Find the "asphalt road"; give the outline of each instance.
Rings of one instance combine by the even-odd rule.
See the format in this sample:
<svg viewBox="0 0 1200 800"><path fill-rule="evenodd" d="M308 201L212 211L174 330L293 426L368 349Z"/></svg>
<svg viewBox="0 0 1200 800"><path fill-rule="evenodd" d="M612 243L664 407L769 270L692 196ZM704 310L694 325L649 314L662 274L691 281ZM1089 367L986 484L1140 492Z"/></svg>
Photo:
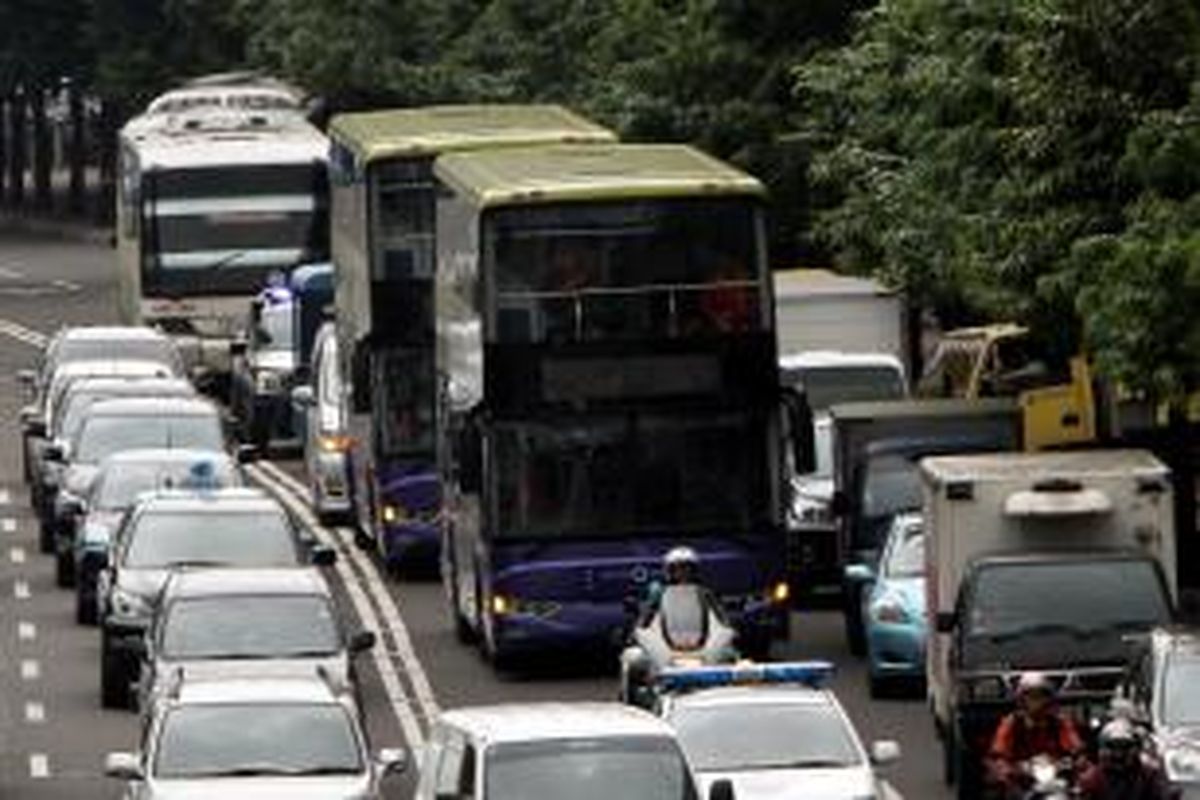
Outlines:
<svg viewBox="0 0 1200 800"><path fill-rule="evenodd" d="M71 594L54 586L51 558L37 553L36 528L21 479L17 414L24 401L15 370L33 364L40 338L62 324L101 323L115 319L114 252L103 245L73 243L0 232L0 753L0 799L119 797L120 786L101 775L105 752L136 747L136 715L100 709L97 629L75 626ZM319 533L338 546L342 558L332 572L345 607L366 627L381 633L379 647L365 658L365 707L374 747L420 743L438 709L502 701L612 699L616 692L615 664L597 658L555 658L526 675L496 675L473 650L456 641L437 582L400 581L384 576L368 556L354 548L347 531L323 531ZM922 699L870 701L862 664L846 654L838 616L823 612L793 615L792 640L775 654L782 658L831 658L838 666L835 688L866 740L892 737L905 750L901 763L889 769L888 777L909 800L930 800L950 796L940 783L940 752ZM298 467L295 463L268 463L255 467L255 474L297 509L302 506L294 485ZM409 796L413 771L388 783L389 797Z"/></svg>

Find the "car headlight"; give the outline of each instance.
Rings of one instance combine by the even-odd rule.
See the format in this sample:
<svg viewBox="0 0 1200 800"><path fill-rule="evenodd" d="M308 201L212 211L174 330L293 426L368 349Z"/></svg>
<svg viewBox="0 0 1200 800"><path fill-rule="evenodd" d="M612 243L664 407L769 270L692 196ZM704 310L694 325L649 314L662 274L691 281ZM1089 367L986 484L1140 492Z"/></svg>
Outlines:
<svg viewBox="0 0 1200 800"><path fill-rule="evenodd" d="M275 370L257 370L254 375L255 388L257 393L273 393L282 390L283 386L283 376Z"/></svg>
<svg viewBox="0 0 1200 800"><path fill-rule="evenodd" d="M149 600L143 596L118 587L113 589L111 597L112 609L116 615L124 617L140 617L149 616L151 612L151 606Z"/></svg>

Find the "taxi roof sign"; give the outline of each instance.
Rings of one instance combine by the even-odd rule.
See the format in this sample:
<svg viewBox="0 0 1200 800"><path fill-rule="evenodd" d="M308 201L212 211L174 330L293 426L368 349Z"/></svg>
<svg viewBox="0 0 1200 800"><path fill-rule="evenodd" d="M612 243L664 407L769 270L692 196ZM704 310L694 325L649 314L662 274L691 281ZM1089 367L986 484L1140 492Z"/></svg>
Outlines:
<svg viewBox="0 0 1200 800"><path fill-rule="evenodd" d="M661 671L657 677L658 686L665 691L680 691L731 686L782 684L802 684L815 689L824 687L834 674L834 665L826 661L779 662L778 663L668 668Z"/></svg>

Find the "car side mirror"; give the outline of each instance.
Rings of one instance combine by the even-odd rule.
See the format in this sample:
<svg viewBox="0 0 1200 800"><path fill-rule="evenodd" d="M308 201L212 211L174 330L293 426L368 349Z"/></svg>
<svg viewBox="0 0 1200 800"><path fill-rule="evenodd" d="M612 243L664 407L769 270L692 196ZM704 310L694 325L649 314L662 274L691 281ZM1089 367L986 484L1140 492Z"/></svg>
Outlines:
<svg viewBox="0 0 1200 800"><path fill-rule="evenodd" d="M57 463L64 461L65 457L64 447L60 444L55 443L51 443L46 445L42 452L43 460L48 462Z"/></svg>
<svg viewBox="0 0 1200 800"><path fill-rule="evenodd" d="M708 795L708 800L735 800L735 794L732 781L728 779L718 779L711 784Z"/></svg>
<svg viewBox="0 0 1200 800"><path fill-rule="evenodd" d="M935 619L935 626L938 633L952 633L956 626L957 621L956 616L953 612L937 612Z"/></svg>
<svg viewBox="0 0 1200 800"><path fill-rule="evenodd" d="M232 357L240 357L245 355L248 351L249 343L247 339L239 336L239 337L232 340L229 345L229 352Z"/></svg>
<svg viewBox="0 0 1200 800"><path fill-rule="evenodd" d="M854 563L846 566L844 570L844 577L847 582L861 584L870 583L875 580L875 571L873 567L864 563Z"/></svg>
<svg viewBox="0 0 1200 800"><path fill-rule="evenodd" d="M313 565L325 567L332 566L337 563L337 552L331 547L323 545L317 545L311 548L310 556L310 560Z"/></svg>
<svg viewBox="0 0 1200 800"><path fill-rule="evenodd" d="M144 774L140 758L136 753L126 752L112 752L105 757L104 770L107 776L130 781L143 779Z"/></svg>
<svg viewBox="0 0 1200 800"><path fill-rule="evenodd" d="M315 405L315 394L313 388L310 384L303 384L295 386L292 390L291 397L293 404L299 407L311 407Z"/></svg>
<svg viewBox="0 0 1200 800"><path fill-rule="evenodd" d="M901 756L901 747L898 742L891 740L879 740L873 742L870 749L870 756L872 764L876 766L883 766L897 762Z"/></svg>
<svg viewBox="0 0 1200 800"><path fill-rule="evenodd" d="M254 445L248 444L239 444L236 449L236 460L241 464L251 463L257 460L260 455L259 448Z"/></svg>
<svg viewBox="0 0 1200 800"><path fill-rule="evenodd" d="M361 630L352 635L348 643L348 650L353 653L358 653L367 651L375 647L377 640L376 634L372 631L368 630Z"/></svg>
<svg viewBox="0 0 1200 800"><path fill-rule="evenodd" d="M836 517L844 516L850 513L851 509L848 495L843 490L838 490L833 493L830 503L830 513Z"/></svg>
<svg viewBox="0 0 1200 800"><path fill-rule="evenodd" d="M783 391L783 402L787 416L787 422L794 469L797 474L805 474L813 472L816 468L815 436L813 415L805 394L792 387L785 387Z"/></svg>
<svg viewBox="0 0 1200 800"><path fill-rule="evenodd" d="M376 755L375 760L378 767L384 774L398 774L404 772L407 767L407 752L402 748L381 748Z"/></svg>

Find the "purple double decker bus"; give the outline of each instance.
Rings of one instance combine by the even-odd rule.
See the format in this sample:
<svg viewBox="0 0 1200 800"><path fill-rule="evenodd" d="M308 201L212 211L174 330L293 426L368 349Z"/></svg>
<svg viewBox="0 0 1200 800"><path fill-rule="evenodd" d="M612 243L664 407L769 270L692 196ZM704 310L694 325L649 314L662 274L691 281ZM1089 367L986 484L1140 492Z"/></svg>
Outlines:
<svg viewBox="0 0 1200 800"><path fill-rule="evenodd" d="M443 490L441 574L461 639L477 639L492 660L551 648L620 645L627 626L626 601L657 577L663 552L684 542L700 553L702 578L720 595L737 627L744 652L760 655L787 630L782 471L785 453L770 281L764 242L763 187L756 180L689 147L674 145L593 145L479 151L441 156L433 169L448 190L438 197L437 364L439 387L439 464Z"/></svg>
<svg viewBox="0 0 1200 800"><path fill-rule="evenodd" d="M436 444L433 291L436 181L431 170L434 159L442 153L481 148L560 142L614 141L613 133L560 107L548 105L461 105L389 110L338 115L331 122L332 249L335 263L339 356L343 383L352 388L347 399L349 436L333 445L347 447L359 539L377 549L385 564L395 568L435 566L440 536L437 524L441 493L435 466Z"/></svg>

